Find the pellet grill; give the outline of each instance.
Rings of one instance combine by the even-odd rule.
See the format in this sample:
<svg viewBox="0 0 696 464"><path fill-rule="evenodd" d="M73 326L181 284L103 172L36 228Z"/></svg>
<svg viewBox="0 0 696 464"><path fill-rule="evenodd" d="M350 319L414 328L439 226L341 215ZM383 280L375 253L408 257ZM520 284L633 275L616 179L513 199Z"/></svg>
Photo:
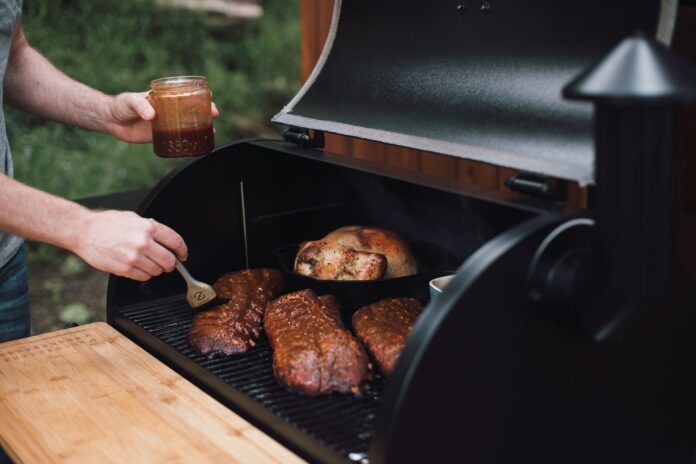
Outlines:
<svg viewBox="0 0 696 464"><path fill-rule="evenodd" d="M356 308L386 296L414 296L428 303L390 379L377 378L364 398L338 395L315 398L290 393L277 386L271 368L271 351L264 336L247 355L209 359L193 353L185 339L194 314L184 301L185 286L177 275L163 275L143 284L111 275L107 302L109 323L177 371L303 457L313 462L409 463L414 462L655 463L690 462L696 443L696 293L675 259L680 187L680 106L696 101L696 74L691 63L669 50L678 11L676 2L651 0L516 1L337 0L331 33L317 67L301 91L274 119L289 126L284 141L245 141L227 145L179 167L152 190L138 211L180 231L190 249L189 269L197 278L211 282L222 274L248 265L281 268L296 289L315 284L295 279L286 263L295 245L349 223L395 229L412 243L423 272L408 278L333 289L345 305L346 322ZM525 196L486 192L322 151L324 130L522 170L507 185ZM555 202L550 179L580 182L590 188L590 208L576 211ZM456 277L440 296L428 301L428 280L456 270Z"/></svg>

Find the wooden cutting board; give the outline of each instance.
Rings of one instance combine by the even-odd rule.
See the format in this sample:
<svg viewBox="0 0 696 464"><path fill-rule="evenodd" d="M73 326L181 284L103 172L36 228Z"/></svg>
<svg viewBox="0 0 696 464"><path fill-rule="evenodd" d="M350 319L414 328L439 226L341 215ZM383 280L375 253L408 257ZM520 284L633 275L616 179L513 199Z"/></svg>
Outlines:
<svg viewBox="0 0 696 464"><path fill-rule="evenodd" d="M21 340L0 344L0 443L14 460L21 463L134 462L152 463L215 462L244 463L299 463L303 461L150 355L105 323L96 323Z"/></svg>

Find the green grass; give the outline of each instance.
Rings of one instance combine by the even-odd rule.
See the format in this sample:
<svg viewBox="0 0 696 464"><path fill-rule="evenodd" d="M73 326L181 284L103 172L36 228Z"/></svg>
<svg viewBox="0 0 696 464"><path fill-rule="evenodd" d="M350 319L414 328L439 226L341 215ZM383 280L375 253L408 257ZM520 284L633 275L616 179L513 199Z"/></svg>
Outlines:
<svg viewBox="0 0 696 464"><path fill-rule="evenodd" d="M299 18L297 0L267 0L262 2L266 13L258 20L212 26L204 13L161 6L150 0L24 0L23 28L31 44L68 75L107 93L148 90L149 80L169 75L202 74L207 76L221 115L215 123L217 146L249 134L234 125L240 119L270 127L269 119L295 94L299 84ZM28 184L67 198L79 198L151 186L179 162L155 157L149 144L137 145L120 142L107 135L84 131L37 119L6 107L7 127L14 158L16 179Z"/></svg>

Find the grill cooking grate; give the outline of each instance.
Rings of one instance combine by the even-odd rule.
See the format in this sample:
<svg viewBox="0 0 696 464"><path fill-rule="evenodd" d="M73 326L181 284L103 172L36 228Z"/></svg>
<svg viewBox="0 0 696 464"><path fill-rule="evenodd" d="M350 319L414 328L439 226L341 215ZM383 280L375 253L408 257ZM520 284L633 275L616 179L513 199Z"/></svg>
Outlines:
<svg viewBox="0 0 696 464"><path fill-rule="evenodd" d="M187 304L182 295L178 297L120 309L119 314L134 323L221 379L231 387L238 390L290 424L348 459L349 455L367 453L375 425L375 418L380 406L380 397L384 388L384 381L377 376L371 384L371 389L361 398L337 394L321 397L310 397L288 392L277 384L272 369L272 350L264 333L260 338L256 346L246 354L225 357L209 358L198 354L189 347L186 337L195 313Z"/></svg>

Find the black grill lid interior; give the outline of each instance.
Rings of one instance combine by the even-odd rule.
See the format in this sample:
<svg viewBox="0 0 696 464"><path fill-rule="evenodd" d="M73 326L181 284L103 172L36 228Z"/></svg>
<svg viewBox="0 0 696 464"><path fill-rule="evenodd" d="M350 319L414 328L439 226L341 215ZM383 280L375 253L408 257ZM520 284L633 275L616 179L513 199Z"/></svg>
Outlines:
<svg viewBox="0 0 696 464"><path fill-rule="evenodd" d="M333 24L323 54L310 78L295 98L273 120L277 122L426 150L586 183L594 183L594 160L590 104L563 100L562 88L619 42L639 29L652 36L659 32L663 41L669 41L677 3L669 0L525 0L380 0L336 0Z"/></svg>

